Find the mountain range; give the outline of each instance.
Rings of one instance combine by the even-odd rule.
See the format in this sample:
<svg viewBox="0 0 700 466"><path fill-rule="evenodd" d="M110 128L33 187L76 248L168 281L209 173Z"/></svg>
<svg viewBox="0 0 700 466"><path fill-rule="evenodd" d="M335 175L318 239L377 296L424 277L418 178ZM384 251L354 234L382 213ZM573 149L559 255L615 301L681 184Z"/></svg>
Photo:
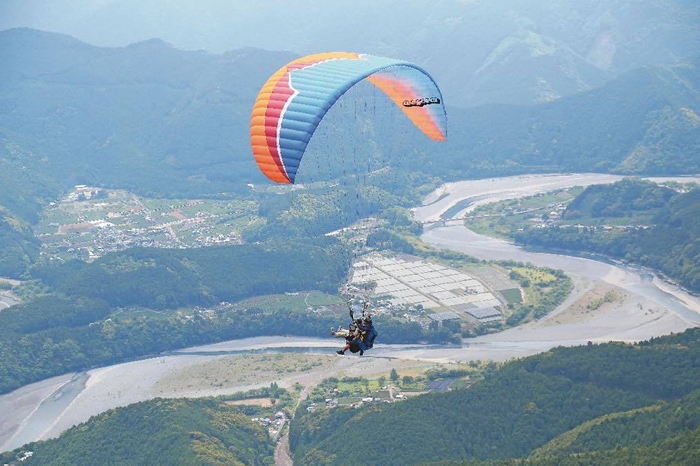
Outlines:
<svg viewBox="0 0 700 466"><path fill-rule="evenodd" d="M632 0L475 1L453 0L430 1L416 0L321 2L314 0L260 0L252 4L214 0L186 3L175 0L5 0L0 7L0 30L21 26L66 33L94 45L118 47L159 37L179 49L220 53L252 46L268 50L284 50L300 55L331 50L356 51L411 60L432 71L452 105L471 107L486 104L527 104L544 102L598 87L628 71L645 66L658 64L667 65L700 52L700 4L692 0L657 0L651 3Z"/></svg>
<svg viewBox="0 0 700 466"><path fill-rule="evenodd" d="M116 48L95 47L64 35L28 29L14 29L0 32L0 61L6 65L0 71L0 157L3 165L0 180L6 188L0 195L0 204L29 220L43 203L76 184L118 187L158 196L203 196L243 190L246 184L264 181L251 158L248 137L250 110L258 91L269 75L296 55L248 48L219 54L179 50L157 39ZM700 74L700 55L673 65L637 68L598 88L543 104L519 105L488 105L466 109L448 104L448 143L434 145L409 132L379 132L379 139L413 146L402 164L421 166L421 170L446 180L530 172L587 171L646 174L683 174L700 172ZM350 143L365 144L366 133L350 137ZM396 111L395 128L409 126Z"/></svg>

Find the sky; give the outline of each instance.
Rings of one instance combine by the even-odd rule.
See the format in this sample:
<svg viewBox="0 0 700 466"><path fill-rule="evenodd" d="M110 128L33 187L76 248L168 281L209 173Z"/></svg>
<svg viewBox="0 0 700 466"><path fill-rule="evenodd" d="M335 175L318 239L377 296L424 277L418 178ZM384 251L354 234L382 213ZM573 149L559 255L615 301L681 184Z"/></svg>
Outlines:
<svg viewBox="0 0 700 466"><path fill-rule="evenodd" d="M102 46L120 46L157 37L183 50L204 50L215 53L251 46L271 50L307 53L319 45L313 44L309 36L311 30L323 30L324 22L330 23L340 18L349 22L357 22L358 30L362 30L363 18L376 22L379 12L396 5L398 13L392 18L381 17L390 26L404 20L408 14L423 15L432 2L425 0L385 0L378 6L374 0L355 0L351 3L334 0L71 0L0 0L0 30L23 26L48 31L66 33L91 44Z"/></svg>

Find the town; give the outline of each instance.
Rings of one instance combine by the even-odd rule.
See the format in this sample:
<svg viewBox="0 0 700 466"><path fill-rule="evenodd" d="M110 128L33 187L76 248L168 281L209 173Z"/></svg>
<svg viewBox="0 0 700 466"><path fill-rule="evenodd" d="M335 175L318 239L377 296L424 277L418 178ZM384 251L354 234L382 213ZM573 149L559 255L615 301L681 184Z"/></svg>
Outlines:
<svg viewBox="0 0 700 466"><path fill-rule="evenodd" d="M42 243L42 254L53 260L68 260L74 258L91 261L108 253L124 250L133 247L191 248L225 244L241 244L240 230L241 224L255 219L256 206L254 202L235 200L194 200L150 199L120 190L109 190L79 185L60 201L51 203L42 213L42 218L36 229L37 235Z"/></svg>

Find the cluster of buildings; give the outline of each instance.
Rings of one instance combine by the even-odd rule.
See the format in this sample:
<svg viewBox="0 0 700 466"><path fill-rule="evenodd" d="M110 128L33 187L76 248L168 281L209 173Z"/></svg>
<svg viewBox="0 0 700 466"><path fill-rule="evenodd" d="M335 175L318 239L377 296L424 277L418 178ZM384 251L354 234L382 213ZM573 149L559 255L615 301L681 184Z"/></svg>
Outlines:
<svg viewBox="0 0 700 466"><path fill-rule="evenodd" d="M560 228L575 229L589 231L600 231L621 230L626 231L643 230L652 228L646 225L622 225L618 226L610 225L594 225L572 224L560 224L567 205L565 202L551 203L543 208L535 208L517 212L513 211L508 213L515 215L545 210L541 215L534 215L527 220L533 227L542 229L545 228Z"/></svg>
<svg viewBox="0 0 700 466"><path fill-rule="evenodd" d="M273 417L264 417L260 418L256 417L252 418L252 421L256 422L268 429L273 436L280 432L288 420L287 417L283 411L279 411L275 413Z"/></svg>
<svg viewBox="0 0 700 466"><path fill-rule="evenodd" d="M376 402L391 403L405 400L406 396L403 394L395 394L397 395L386 397L378 396L374 397L370 396L365 396L348 403L347 406L354 408L358 408L364 404ZM330 409L337 407L340 403L337 398L326 398L324 402L325 408ZM317 403L311 403L306 409L310 412L315 412L319 406Z"/></svg>
<svg viewBox="0 0 700 466"><path fill-rule="evenodd" d="M90 260L107 254L135 247L190 248L227 244L242 244L242 237L233 229L223 232L217 222L220 217L204 210L186 214L184 210L192 211L192 207L204 201L189 201L183 204L151 209L147 208L136 198L122 197L107 195L105 191L79 184L59 205L52 203L51 208L60 210L56 218L69 220L65 222L54 221L46 226L56 231L41 234L43 254L50 256L70 256Z"/></svg>

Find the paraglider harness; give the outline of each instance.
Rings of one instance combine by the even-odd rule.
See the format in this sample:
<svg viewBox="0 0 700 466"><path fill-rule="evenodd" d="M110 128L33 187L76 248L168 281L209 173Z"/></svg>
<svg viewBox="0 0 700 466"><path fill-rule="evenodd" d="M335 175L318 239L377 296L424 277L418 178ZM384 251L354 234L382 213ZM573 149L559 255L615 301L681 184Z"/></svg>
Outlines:
<svg viewBox="0 0 700 466"><path fill-rule="evenodd" d="M369 301L365 299L363 303L362 317L355 318L351 301L348 299L349 314L351 322L346 330L340 327L336 330L331 330L334 337L344 337L347 344L351 344L349 350L353 353L360 351L361 353L373 347L373 344L378 334L372 323L371 316L368 311ZM359 334L354 330L359 328ZM365 322L370 322L368 326Z"/></svg>

